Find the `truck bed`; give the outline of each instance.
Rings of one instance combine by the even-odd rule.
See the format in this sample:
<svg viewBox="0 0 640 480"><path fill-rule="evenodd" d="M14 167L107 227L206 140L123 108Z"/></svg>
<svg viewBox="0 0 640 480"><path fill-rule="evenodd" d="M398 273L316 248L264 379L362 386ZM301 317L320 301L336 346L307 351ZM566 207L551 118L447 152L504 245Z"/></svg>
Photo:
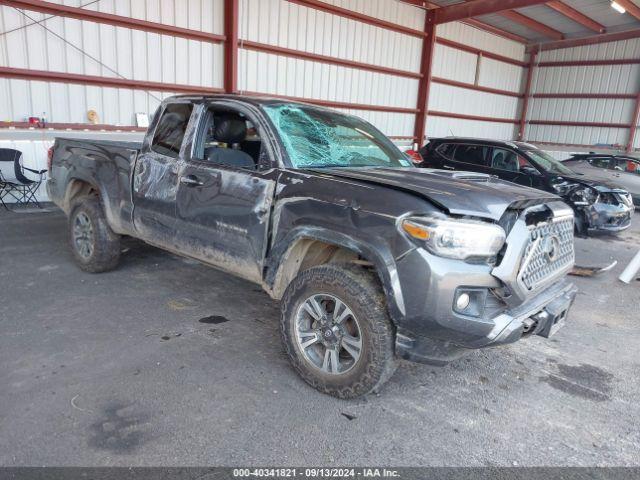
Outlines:
<svg viewBox="0 0 640 480"><path fill-rule="evenodd" d="M131 215L132 211L131 196L131 172L135 164L136 158L142 147L142 142L99 140L57 137L55 143L51 169L46 187L51 200L66 211L71 207L67 200L67 191L74 184L88 185L99 191L105 212L114 231L121 233L128 233L132 225Z"/></svg>
<svg viewBox="0 0 640 480"><path fill-rule="evenodd" d="M109 149L116 148L120 148L130 150L140 150L142 146L142 142L123 141L101 140L92 140L77 138L67 138L59 137L56 139L59 146L63 143L69 143L73 142L75 144L90 145L108 147Z"/></svg>

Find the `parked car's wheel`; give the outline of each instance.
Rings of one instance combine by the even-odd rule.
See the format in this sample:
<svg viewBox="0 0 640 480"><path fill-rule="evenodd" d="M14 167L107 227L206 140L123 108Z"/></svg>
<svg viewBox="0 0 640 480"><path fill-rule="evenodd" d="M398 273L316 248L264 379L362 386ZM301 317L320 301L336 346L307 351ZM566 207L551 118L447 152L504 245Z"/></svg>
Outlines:
<svg viewBox="0 0 640 480"><path fill-rule="evenodd" d="M109 226L98 198L94 196L81 197L74 202L69 218L69 239L72 252L76 261L82 270L95 273L108 271L116 267L120 257L120 236L114 233Z"/></svg>
<svg viewBox="0 0 640 480"><path fill-rule="evenodd" d="M305 381L320 391L341 398L353 398L376 390L389 379L395 370L394 346L395 332L389 317L383 292L375 275L359 267L335 264L326 264L303 271L289 285L283 297L282 306L281 329L285 346L295 368Z"/></svg>

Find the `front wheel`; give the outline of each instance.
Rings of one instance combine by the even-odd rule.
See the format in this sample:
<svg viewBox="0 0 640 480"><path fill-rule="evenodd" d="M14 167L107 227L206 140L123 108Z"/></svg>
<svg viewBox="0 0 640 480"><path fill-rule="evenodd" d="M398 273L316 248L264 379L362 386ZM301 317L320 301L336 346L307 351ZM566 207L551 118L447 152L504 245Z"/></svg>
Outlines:
<svg viewBox="0 0 640 480"><path fill-rule="evenodd" d="M395 370L394 347L394 330L387 311L385 298L375 275L359 267L334 264L327 264L309 269L301 273L291 282L284 295L281 322L283 340L294 367L305 381L320 391L341 398L353 398L374 391L389 379Z"/></svg>

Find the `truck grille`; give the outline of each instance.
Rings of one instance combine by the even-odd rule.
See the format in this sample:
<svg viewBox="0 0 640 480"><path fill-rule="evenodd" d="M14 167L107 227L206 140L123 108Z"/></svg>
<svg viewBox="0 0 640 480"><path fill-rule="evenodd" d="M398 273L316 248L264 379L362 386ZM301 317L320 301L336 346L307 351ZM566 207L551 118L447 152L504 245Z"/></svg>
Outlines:
<svg viewBox="0 0 640 480"><path fill-rule="evenodd" d="M574 224L573 217L564 217L557 219L551 219L550 221L530 226L529 242L525 249L522 262L518 276L521 283L530 291L536 290L564 273L574 265L574 243L573 238Z"/></svg>

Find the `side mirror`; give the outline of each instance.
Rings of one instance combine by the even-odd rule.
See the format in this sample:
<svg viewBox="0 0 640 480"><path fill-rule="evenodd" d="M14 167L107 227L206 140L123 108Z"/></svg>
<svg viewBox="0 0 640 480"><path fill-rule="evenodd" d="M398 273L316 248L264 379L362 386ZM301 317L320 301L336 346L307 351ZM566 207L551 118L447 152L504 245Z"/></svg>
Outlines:
<svg viewBox="0 0 640 480"><path fill-rule="evenodd" d="M521 172L526 173L530 175L533 175L540 176L541 174L536 168L529 165L524 165L526 166L521 167Z"/></svg>

